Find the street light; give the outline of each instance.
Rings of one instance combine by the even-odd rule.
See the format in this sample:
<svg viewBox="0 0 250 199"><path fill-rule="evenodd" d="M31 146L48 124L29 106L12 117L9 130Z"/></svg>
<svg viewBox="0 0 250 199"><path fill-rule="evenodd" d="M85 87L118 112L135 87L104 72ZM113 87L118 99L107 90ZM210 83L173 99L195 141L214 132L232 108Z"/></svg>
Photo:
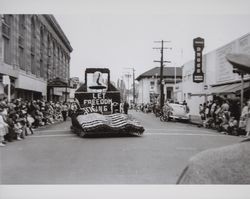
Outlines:
<svg viewBox="0 0 250 199"><path fill-rule="evenodd" d="M128 92L127 101L129 101L130 88L129 84L129 80L131 76L131 74L130 73L126 73L125 76L126 77L128 78Z"/></svg>
<svg viewBox="0 0 250 199"><path fill-rule="evenodd" d="M135 104L135 69L131 67L132 68L123 68L125 69L129 69L133 71L133 104Z"/></svg>

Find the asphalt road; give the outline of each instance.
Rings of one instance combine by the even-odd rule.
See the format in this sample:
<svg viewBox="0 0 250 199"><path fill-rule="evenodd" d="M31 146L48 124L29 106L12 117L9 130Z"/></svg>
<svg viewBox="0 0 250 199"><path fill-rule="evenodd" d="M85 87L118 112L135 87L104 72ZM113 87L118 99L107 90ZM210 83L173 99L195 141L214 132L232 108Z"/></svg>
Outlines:
<svg viewBox="0 0 250 199"><path fill-rule="evenodd" d="M224 135L211 130L200 128L194 125L176 122L161 122L152 114L130 111L130 113L139 120L146 129L144 133L141 137L116 137L112 136L106 137L95 137L81 138L70 132L71 121L59 123L36 130L35 134L26 138L25 140L12 142L5 147L0 148L1 161L0 166L0 178L1 184L175 184L182 170L190 157L204 150L227 145L238 142L243 138L232 136Z"/></svg>

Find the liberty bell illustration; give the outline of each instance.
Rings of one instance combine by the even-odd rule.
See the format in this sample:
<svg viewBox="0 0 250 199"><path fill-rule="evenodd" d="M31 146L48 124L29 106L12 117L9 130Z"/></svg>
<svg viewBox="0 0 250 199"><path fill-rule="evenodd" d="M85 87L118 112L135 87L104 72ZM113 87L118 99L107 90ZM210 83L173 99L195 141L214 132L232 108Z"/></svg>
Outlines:
<svg viewBox="0 0 250 199"><path fill-rule="evenodd" d="M98 71L97 71L93 73L93 80L90 86L88 87L91 89L106 89L107 87L107 85L106 85L102 76L102 73Z"/></svg>

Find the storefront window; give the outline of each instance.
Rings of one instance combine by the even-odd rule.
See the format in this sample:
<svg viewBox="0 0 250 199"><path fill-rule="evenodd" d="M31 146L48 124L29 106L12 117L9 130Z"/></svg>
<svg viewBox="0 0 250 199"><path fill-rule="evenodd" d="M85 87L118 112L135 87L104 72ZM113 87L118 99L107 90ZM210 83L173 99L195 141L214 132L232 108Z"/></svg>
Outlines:
<svg viewBox="0 0 250 199"><path fill-rule="evenodd" d="M24 50L24 40L25 36L24 38L25 30L25 15L19 15L19 36L18 41L19 51L18 49L19 53L19 65L20 69L25 70L25 59L24 55L25 57Z"/></svg>
<svg viewBox="0 0 250 199"><path fill-rule="evenodd" d="M3 20L2 29L3 41L4 57L4 62L8 64L11 64L11 27L12 15L4 15Z"/></svg>

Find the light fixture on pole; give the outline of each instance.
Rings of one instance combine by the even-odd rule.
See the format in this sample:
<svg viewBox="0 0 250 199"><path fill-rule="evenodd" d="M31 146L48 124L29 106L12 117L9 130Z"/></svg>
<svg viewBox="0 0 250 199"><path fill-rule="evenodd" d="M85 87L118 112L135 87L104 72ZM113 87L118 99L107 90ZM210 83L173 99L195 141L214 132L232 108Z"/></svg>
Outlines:
<svg viewBox="0 0 250 199"><path fill-rule="evenodd" d="M135 70L132 66L131 68L123 68L125 69L129 69L133 71L133 102L135 105Z"/></svg>

